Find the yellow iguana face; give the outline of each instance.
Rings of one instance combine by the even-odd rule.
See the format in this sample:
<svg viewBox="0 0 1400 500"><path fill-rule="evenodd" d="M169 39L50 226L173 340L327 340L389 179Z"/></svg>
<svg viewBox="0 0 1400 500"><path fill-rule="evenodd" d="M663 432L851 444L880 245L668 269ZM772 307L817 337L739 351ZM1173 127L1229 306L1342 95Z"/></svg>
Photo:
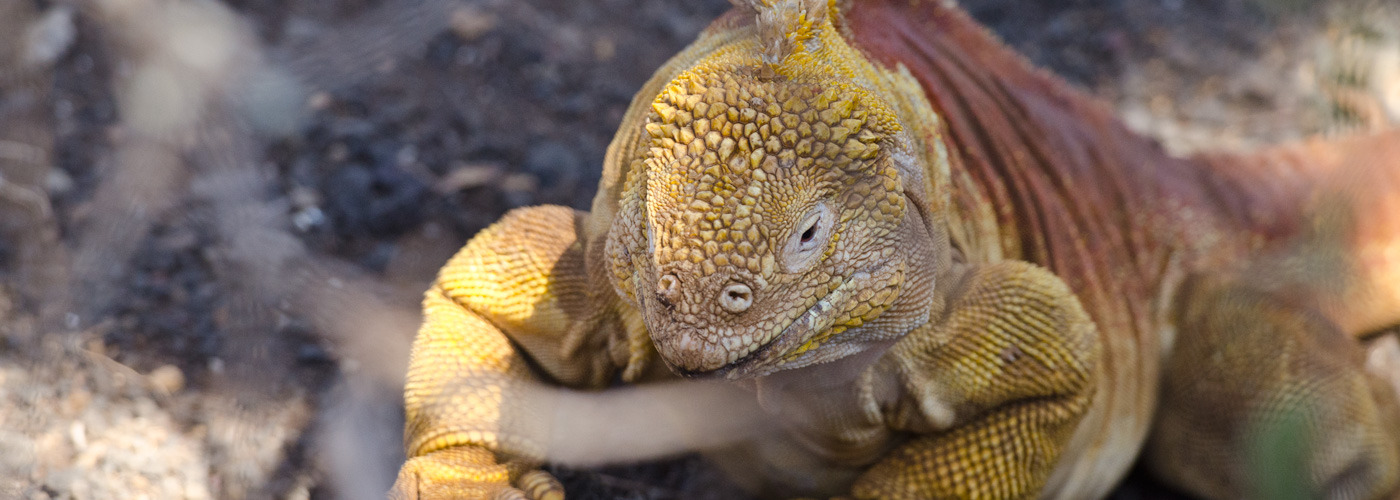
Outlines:
<svg viewBox="0 0 1400 500"><path fill-rule="evenodd" d="M863 74L839 57L858 57L826 23L824 31L813 25L789 38L798 47L775 66L761 49L761 37L744 37L715 51L675 78L653 101L642 144L633 154L618 214L607 243L618 293L640 308L656 349L670 368L686 376L717 374L732 378L754 376L840 357L844 348L823 347L840 334L873 320L898 300L904 284L909 231L903 231L909 208L897 163L915 161L894 111L862 82Z"/></svg>

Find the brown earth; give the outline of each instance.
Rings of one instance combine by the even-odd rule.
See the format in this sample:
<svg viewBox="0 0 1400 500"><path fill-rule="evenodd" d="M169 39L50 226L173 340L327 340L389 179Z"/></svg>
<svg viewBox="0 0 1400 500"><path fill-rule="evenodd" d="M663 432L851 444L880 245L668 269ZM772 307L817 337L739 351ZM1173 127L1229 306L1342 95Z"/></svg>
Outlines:
<svg viewBox="0 0 1400 500"><path fill-rule="evenodd" d="M630 98L646 76L728 6L725 1L510 0L236 0L207 4L166 0L55 1L13 0L0 10L0 344L0 498L380 498L401 459L399 385L416 319L416 299L441 262L468 238L513 207L546 203L588 207L605 148ZM1245 149L1328 131L1376 127L1400 114L1399 46L1374 8L1359 18L1347 13L1363 2L1262 0L965 0L962 5L1032 59L1113 104L1128 123L1182 153L1208 148ZM554 470L576 498L729 498L718 473L692 456L659 463L591 470ZM1115 498L1172 498L1149 481L1134 475Z"/></svg>

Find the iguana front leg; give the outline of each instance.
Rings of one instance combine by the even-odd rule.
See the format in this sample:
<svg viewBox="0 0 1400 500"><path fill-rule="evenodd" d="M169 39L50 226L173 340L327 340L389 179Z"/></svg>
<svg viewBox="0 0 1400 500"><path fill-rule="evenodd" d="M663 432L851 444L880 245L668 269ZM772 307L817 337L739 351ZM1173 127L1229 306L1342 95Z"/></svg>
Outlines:
<svg viewBox="0 0 1400 500"><path fill-rule="evenodd" d="M576 236L583 214L564 207L535 207L514 211L470 241L443 269L424 299L425 319L413 346L405 392L407 461L402 468L391 498L560 498L562 487L544 472L532 471L540 462L545 444L533 440L539 433L520 428L551 414L546 409L531 407L539 400L522 396L522 391L536 380L536 370L560 385L597 388L608 381L629 356L628 348L598 333L606 327L617 332L609 305L591 299L581 243Z"/></svg>
<svg viewBox="0 0 1400 500"><path fill-rule="evenodd" d="M1099 346L1096 328L1066 284L1047 270L1022 262L1008 261L973 270L957 288L944 318L900 340L871 371L872 399L892 401L882 409L891 428L924 434L896 449L857 480L852 493L859 498L1025 498L1037 495L1092 402L1096 386ZM897 381L895 387L879 388L881 380Z"/></svg>

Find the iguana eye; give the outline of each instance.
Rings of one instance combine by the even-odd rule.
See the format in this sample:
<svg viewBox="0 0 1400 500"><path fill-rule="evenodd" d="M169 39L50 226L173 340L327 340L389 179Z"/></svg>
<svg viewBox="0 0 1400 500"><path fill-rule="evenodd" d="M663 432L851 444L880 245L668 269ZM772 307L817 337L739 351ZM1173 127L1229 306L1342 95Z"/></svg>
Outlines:
<svg viewBox="0 0 1400 500"><path fill-rule="evenodd" d="M786 271L794 273L804 272L814 264L821 255L826 243L830 236L835 216L834 212L827 203L819 203L800 220L784 248L781 258L782 265Z"/></svg>
<svg viewBox="0 0 1400 500"><path fill-rule="evenodd" d="M801 235L801 243L805 244L811 241L815 234L816 230L818 226L819 220L813 220L807 228Z"/></svg>

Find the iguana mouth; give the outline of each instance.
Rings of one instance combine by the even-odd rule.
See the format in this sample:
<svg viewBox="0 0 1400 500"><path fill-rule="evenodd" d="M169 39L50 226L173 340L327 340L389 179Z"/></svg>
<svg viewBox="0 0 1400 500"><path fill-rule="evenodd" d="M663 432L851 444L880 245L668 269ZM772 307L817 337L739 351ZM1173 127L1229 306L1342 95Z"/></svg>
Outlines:
<svg viewBox="0 0 1400 500"><path fill-rule="evenodd" d="M733 362L711 370L677 370L678 374L685 377L717 377L734 380L763 376L780 370L784 355L815 337L814 333L831 329L840 315L859 305L859 293L864 290L877 290L898 284L902 275L901 266L884 263L858 271L838 287L819 299L769 341ZM891 294L889 301L892 302L896 294Z"/></svg>

